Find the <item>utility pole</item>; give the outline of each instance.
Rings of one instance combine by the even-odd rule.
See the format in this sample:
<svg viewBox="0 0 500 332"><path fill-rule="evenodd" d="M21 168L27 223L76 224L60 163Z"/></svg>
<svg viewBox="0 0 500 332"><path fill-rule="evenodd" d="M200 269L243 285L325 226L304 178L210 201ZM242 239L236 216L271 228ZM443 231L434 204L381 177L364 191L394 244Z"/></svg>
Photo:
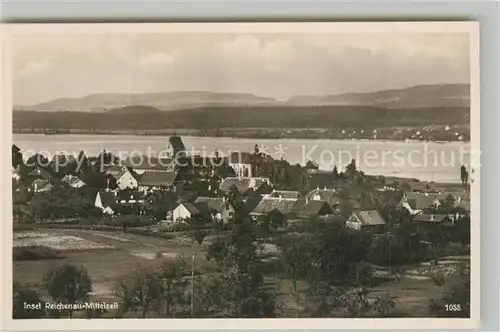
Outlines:
<svg viewBox="0 0 500 332"><path fill-rule="evenodd" d="M191 318L194 318L194 285L195 267L195 258L196 254L194 253L193 252L192 259L192 265L191 284Z"/></svg>

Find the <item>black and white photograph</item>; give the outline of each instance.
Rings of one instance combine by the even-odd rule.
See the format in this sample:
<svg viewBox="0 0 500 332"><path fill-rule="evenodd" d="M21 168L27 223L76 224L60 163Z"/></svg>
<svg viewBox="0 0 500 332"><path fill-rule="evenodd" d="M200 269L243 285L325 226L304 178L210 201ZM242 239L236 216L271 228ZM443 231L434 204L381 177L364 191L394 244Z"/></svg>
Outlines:
<svg viewBox="0 0 500 332"><path fill-rule="evenodd" d="M47 24L12 26L2 53L10 87L4 91L3 113L11 113L11 132L2 133L12 144L11 164L4 161L11 173L11 210L2 220L13 232L3 235L9 250L4 263L12 267L10 275L12 321L54 320L107 321L135 322L171 319L180 328L186 322L207 319L216 327L228 319L329 319L421 318L462 321L478 318L479 191L478 23L471 22L336 23L184 23L140 24Z"/></svg>

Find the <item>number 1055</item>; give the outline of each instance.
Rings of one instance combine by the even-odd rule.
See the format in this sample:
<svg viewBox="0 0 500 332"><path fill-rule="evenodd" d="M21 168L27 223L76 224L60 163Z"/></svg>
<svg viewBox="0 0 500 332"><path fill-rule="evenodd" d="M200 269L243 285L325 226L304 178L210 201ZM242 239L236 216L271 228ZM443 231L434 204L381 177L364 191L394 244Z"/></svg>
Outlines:
<svg viewBox="0 0 500 332"><path fill-rule="evenodd" d="M459 304L445 304L445 307L446 311L450 311L454 312L461 311L461 305Z"/></svg>

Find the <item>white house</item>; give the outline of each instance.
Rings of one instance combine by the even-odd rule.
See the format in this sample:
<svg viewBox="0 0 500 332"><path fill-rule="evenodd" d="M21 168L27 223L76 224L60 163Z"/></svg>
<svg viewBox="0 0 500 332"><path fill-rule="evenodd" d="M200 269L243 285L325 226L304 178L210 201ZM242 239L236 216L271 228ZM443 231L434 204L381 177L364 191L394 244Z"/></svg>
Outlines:
<svg viewBox="0 0 500 332"><path fill-rule="evenodd" d="M180 203L172 212L172 220L176 223L181 223L185 222L195 216L200 214L200 211L191 203Z"/></svg>
<svg viewBox="0 0 500 332"><path fill-rule="evenodd" d="M138 187L138 181L136 177L125 167L124 166L122 172L119 173L116 178L117 187L121 190L128 189L134 189Z"/></svg>

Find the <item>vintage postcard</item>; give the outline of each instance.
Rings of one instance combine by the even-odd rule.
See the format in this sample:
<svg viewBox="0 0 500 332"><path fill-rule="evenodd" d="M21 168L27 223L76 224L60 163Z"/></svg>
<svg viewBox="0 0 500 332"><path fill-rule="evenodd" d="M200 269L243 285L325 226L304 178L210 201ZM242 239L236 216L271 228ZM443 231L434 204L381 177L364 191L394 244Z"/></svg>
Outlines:
<svg viewBox="0 0 500 332"><path fill-rule="evenodd" d="M165 24L22 24L1 26L3 147L13 154L2 162L3 328L8 329L329 329L476 328L479 322L479 227L480 223L479 102L479 25L475 22L356 22L348 23L187 23Z"/></svg>

